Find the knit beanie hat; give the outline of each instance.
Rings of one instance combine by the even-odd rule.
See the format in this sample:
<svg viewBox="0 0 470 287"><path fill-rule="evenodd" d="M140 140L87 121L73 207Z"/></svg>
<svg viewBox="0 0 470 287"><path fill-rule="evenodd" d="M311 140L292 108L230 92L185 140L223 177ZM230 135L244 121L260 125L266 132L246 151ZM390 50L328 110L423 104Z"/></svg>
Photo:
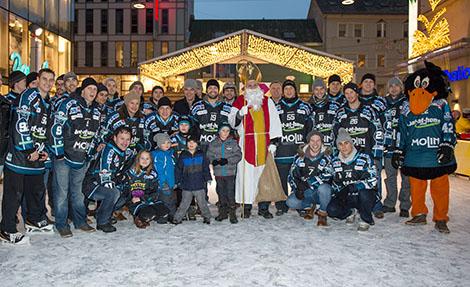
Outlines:
<svg viewBox="0 0 470 287"><path fill-rule="evenodd" d="M63 80L66 81L69 79L73 79L78 80L78 79L77 75L73 72L66 72L68 73L64 74Z"/></svg>
<svg viewBox="0 0 470 287"><path fill-rule="evenodd" d="M395 77L391 78L388 82L388 88L390 88L390 86L395 85L400 86L403 91L404 88L403 83L398 77Z"/></svg>
<svg viewBox="0 0 470 287"><path fill-rule="evenodd" d="M190 118L186 115L183 115L179 117L178 124L179 125L184 123L189 125L190 126L191 126L191 122Z"/></svg>
<svg viewBox="0 0 470 287"><path fill-rule="evenodd" d="M29 73L26 77L26 83L28 87L29 85L29 84L37 79L39 75L37 72L33 72Z"/></svg>
<svg viewBox="0 0 470 287"><path fill-rule="evenodd" d="M335 74L331 75L328 79L328 85L332 84L331 83L336 81L340 83L342 82L341 79L341 77L339 75Z"/></svg>
<svg viewBox="0 0 470 287"><path fill-rule="evenodd" d="M229 128L227 129L231 130L231 127L229 123L227 122L221 122L223 123L219 124L218 129L219 134L220 132L223 128Z"/></svg>
<svg viewBox="0 0 470 287"><path fill-rule="evenodd" d="M358 85L352 82L347 83L344 87L343 90L346 91L346 89L351 89L357 93L359 93L359 87L357 86Z"/></svg>
<svg viewBox="0 0 470 287"><path fill-rule="evenodd" d="M283 82L282 89L283 87L283 91L286 86L292 86L295 90L297 94L297 88L295 82L291 80L286 80Z"/></svg>
<svg viewBox="0 0 470 287"><path fill-rule="evenodd" d="M374 83L376 82L376 78L374 74L369 73L365 73L367 74L364 74L361 80L361 84L364 80L368 79L372 79L370 80L374 81Z"/></svg>
<svg viewBox="0 0 470 287"><path fill-rule="evenodd" d="M186 79L184 83L184 88L190 88L196 90L198 87L197 81L193 79Z"/></svg>
<svg viewBox="0 0 470 287"><path fill-rule="evenodd" d="M170 99L168 97L164 96L165 97L160 98L158 102L157 107L159 108L163 106L168 106L172 107L172 105Z"/></svg>
<svg viewBox="0 0 470 287"><path fill-rule="evenodd" d="M97 92L98 93L103 92L101 91L105 91L109 93L108 90L104 84L100 83L99 83L97 87L98 87Z"/></svg>
<svg viewBox="0 0 470 287"><path fill-rule="evenodd" d="M317 78L317 80L316 78L312 85L312 89L315 89L317 87L326 88L324 83L322 79L321 78Z"/></svg>
<svg viewBox="0 0 470 287"><path fill-rule="evenodd" d="M140 97L135 91L131 90L128 94L124 96L124 103L127 104L131 101L136 99L139 100L139 104L140 102Z"/></svg>
<svg viewBox="0 0 470 287"><path fill-rule="evenodd" d="M83 90L87 87L93 85L97 87L98 89L98 85L96 81L91 77L89 77L85 78L82 82L81 86L81 90Z"/></svg>
<svg viewBox="0 0 470 287"><path fill-rule="evenodd" d="M154 136L154 140L157 146L158 147L159 147L163 144L168 141L170 141L170 138L168 134L166 133L158 133Z"/></svg>
<svg viewBox="0 0 470 287"><path fill-rule="evenodd" d="M324 140L323 138L323 134L321 132L314 130L312 131L311 131L307 134L305 143L307 144L309 143L312 136L316 135L320 137L322 144L324 143L323 140Z"/></svg>
<svg viewBox="0 0 470 287"><path fill-rule="evenodd" d="M353 146L354 144L352 137L349 134L346 129L342 128L340 128L338 132L338 134L336 140L336 144L338 148L340 146L338 145L342 142L350 142Z"/></svg>
<svg viewBox="0 0 470 287"><path fill-rule="evenodd" d="M9 85L12 89L15 83L17 83L22 80L26 78L26 76L23 72L19 71L13 71L9 76Z"/></svg>
<svg viewBox="0 0 470 287"><path fill-rule="evenodd" d="M218 90L220 90L220 86L217 80L213 79L210 79L206 84L206 90L207 90L209 86L216 86Z"/></svg>
<svg viewBox="0 0 470 287"><path fill-rule="evenodd" d="M236 91L236 87L234 83L232 82L228 82L226 83L225 83L223 87L223 91L225 91L227 89L232 89Z"/></svg>

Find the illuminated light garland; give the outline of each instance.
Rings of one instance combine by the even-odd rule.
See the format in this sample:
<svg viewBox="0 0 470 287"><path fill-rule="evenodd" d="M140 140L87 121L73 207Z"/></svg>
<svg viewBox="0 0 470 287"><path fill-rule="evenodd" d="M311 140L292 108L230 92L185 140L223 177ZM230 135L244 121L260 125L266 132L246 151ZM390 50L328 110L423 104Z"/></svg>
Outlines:
<svg viewBox="0 0 470 287"><path fill-rule="evenodd" d="M313 50L296 45L289 45L289 43L274 39L255 32L243 30L213 43L202 45L172 56L161 57L153 62L147 62L140 65L140 69L141 75L156 79L162 79L166 77L183 74L194 70L241 56L249 56L270 63L285 67L317 77L326 78L333 74L337 74L341 76L344 82L348 82L353 79L354 71L354 65L351 61L343 60L340 58L330 57L325 53L317 52Z"/></svg>
<svg viewBox="0 0 470 287"><path fill-rule="evenodd" d="M450 31L449 24L446 18L442 16L446 13L446 8L444 7L436 13L430 22L427 17L423 15L418 15L418 21L424 25L426 34L423 31L417 30L413 34L415 41L413 45L411 57L416 57L435 50L450 44ZM429 0L431 8L433 12L437 6L442 0Z"/></svg>

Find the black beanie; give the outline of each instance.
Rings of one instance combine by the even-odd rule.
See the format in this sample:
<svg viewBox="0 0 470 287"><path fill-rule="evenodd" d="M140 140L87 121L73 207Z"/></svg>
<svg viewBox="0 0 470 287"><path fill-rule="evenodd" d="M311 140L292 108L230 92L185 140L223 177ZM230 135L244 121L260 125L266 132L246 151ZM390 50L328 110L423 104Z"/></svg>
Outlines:
<svg viewBox="0 0 470 287"><path fill-rule="evenodd" d="M13 71L9 76L9 85L12 89L14 85L14 84L26 78L26 76L23 72L19 71Z"/></svg>
<svg viewBox="0 0 470 287"><path fill-rule="evenodd" d="M342 82L341 79L341 77L339 75L335 74L331 75L328 79L328 85L332 84L331 83L336 81L340 83Z"/></svg>
<svg viewBox="0 0 470 287"><path fill-rule="evenodd" d="M209 86L216 86L218 90L220 90L220 86L217 80L213 79L210 79L206 84L206 92Z"/></svg>
<svg viewBox="0 0 470 287"><path fill-rule="evenodd" d="M100 91L105 91L109 93L108 90L104 84L100 83L99 83L97 87L98 89L97 88L97 93L102 92Z"/></svg>
<svg viewBox="0 0 470 287"><path fill-rule="evenodd" d="M84 79L81 84L81 89L82 91L87 87L91 85L93 85L97 87L98 89L98 85L96 81L91 77L88 77Z"/></svg>
<svg viewBox="0 0 470 287"><path fill-rule="evenodd" d="M29 73L26 77L26 83L28 87L29 85L29 84L38 78L39 74L36 72L33 72Z"/></svg>
<svg viewBox="0 0 470 287"><path fill-rule="evenodd" d="M374 83L376 82L376 78L374 74L369 73L365 73L367 74L364 74L361 80L361 84L364 80L368 79L372 79L370 80L374 81Z"/></svg>
<svg viewBox="0 0 470 287"><path fill-rule="evenodd" d="M159 108L163 106L168 106L172 107L172 105L170 99L167 97L165 96L161 98L158 101L157 108Z"/></svg>
<svg viewBox="0 0 470 287"><path fill-rule="evenodd" d="M297 93L297 88L295 82L291 80L285 80L283 83L282 87L283 91L285 87L288 86L292 86L295 90Z"/></svg>
<svg viewBox="0 0 470 287"><path fill-rule="evenodd" d="M351 89L357 93L359 93L359 89L358 85L352 82L347 83L344 87L343 90L346 91L346 89Z"/></svg>

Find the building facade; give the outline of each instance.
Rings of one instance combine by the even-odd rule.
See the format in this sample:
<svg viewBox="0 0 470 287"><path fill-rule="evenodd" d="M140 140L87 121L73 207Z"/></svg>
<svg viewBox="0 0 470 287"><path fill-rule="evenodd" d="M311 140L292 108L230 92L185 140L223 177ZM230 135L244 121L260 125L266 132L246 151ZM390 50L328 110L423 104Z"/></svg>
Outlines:
<svg viewBox="0 0 470 287"><path fill-rule="evenodd" d="M377 88L380 94L384 94L387 81L392 76L397 64L407 59L408 55L408 0L382 1L356 0L353 4L343 5L341 0L312 0L310 6L308 14L308 19L314 19L323 41L321 48L326 52L355 61L356 65L356 81L360 80L364 73L374 73L377 78Z"/></svg>
<svg viewBox="0 0 470 287"><path fill-rule="evenodd" d="M137 63L157 57L185 47L188 41L189 33L189 25L194 9L194 0L142 0L138 1L122 0L76 0L75 9L74 65L74 70L80 77L91 76L98 80L102 80L107 77L115 78L122 94L126 92L132 82L138 79ZM158 83L150 79L142 79L145 90L149 91Z"/></svg>
<svg viewBox="0 0 470 287"><path fill-rule="evenodd" d="M11 72L15 70L20 70L27 74L31 71L37 71L42 67L48 67L55 71L57 75L62 74L71 70L71 64L72 54L71 47L73 12L74 0L0 0L0 73L6 79ZM6 80L4 80L4 84L1 88L1 93L5 94L8 89Z"/></svg>

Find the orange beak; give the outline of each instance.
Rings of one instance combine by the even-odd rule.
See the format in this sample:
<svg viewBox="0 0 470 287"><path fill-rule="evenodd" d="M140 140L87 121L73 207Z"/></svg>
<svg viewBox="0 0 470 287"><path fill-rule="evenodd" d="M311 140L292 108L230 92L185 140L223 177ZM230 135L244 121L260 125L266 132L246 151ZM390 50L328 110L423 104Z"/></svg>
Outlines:
<svg viewBox="0 0 470 287"><path fill-rule="evenodd" d="M419 115L426 111L432 102L433 98L437 95L437 92L435 92L431 93L426 90L423 88L416 88L410 92L409 95L410 107L410 111L415 115Z"/></svg>

